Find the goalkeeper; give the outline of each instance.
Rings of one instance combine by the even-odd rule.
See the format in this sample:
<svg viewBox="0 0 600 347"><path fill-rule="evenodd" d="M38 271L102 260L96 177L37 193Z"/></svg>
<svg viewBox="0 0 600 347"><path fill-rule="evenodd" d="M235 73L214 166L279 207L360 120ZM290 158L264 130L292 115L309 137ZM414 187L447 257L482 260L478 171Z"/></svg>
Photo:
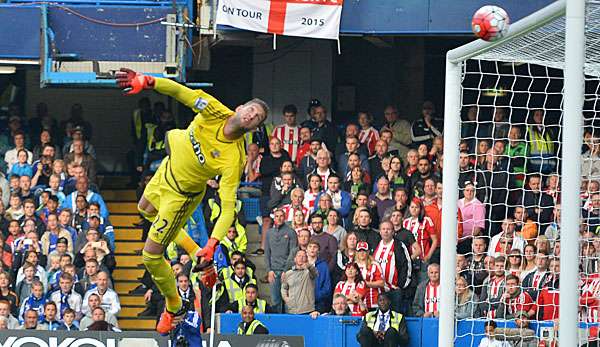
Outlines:
<svg viewBox="0 0 600 347"><path fill-rule="evenodd" d="M116 73L117 84L129 95L136 94L145 89L151 89L174 98L197 113L188 128L169 131L165 137L167 153L159 168L147 186L137 208L145 217L153 222L143 250L143 262L165 299L166 307L155 329L160 333L167 334L180 322L186 313L176 287L174 274L163 256L164 249L173 241L193 257L197 255L197 264L194 271L203 271L202 281L211 288L217 279L212 260L215 249L234 220L236 194L245 163L244 133L255 129L263 123L269 112L267 104L259 99L251 100L232 111L210 95L201 90L192 90L168 79L147 76L125 68ZM211 237L205 247L201 249L182 228L204 196L207 180L221 175L219 194L222 204L222 212L214 227Z"/></svg>

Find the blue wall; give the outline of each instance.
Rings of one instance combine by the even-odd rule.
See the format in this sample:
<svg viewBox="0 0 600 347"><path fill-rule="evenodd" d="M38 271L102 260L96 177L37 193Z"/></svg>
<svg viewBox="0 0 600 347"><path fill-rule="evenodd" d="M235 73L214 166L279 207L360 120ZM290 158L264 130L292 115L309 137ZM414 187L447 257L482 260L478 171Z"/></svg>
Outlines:
<svg viewBox="0 0 600 347"><path fill-rule="evenodd" d="M266 325L272 335L299 335L304 336L306 346L353 347L359 347L355 337L360 327L361 318L353 317L345 317L323 316L313 319L305 315L266 315L260 314L255 317ZM408 347L423 347L438 346L439 319L432 318L426 318L406 317L410 340ZM455 347L466 347L477 346L484 335L484 326L485 320L468 320L457 323ZM241 319L240 314L221 314L220 326L222 334L235 334ZM539 328L543 326L552 326L552 322L541 322L531 321L530 326L539 337ZM515 327L514 322L505 322L497 321L498 327Z"/></svg>

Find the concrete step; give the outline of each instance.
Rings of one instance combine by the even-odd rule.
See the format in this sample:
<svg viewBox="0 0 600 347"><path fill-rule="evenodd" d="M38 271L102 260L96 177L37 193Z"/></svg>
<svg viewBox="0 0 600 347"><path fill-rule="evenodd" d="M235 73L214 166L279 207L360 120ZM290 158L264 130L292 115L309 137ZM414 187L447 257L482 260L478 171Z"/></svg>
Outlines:
<svg viewBox="0 0 600 347"><path fill-rule="evenodd" d="M121 280L126 281L138 281L138 278L142 276L144 272L144 268L124 268L120 266L114 270L113 273L113 279L117 281Z"/></svg>
<svg viewBox="0 0 600 347"><path fill-rule="evenodd" d="M123 190L102 190L101 194L104 200L108 202L109 201L129 202L133 202L137 201L136 191L132 189L125 189Z"/></svg>
<svg viewBox="0 0 600 347"><path fill-rule="evenodd" d="M133 278L135 279L129 282L119 281L118 280L114 283L115 291L120 295L118 296L124 295L128 295L130 291L134 289L140 285L141 283L136 279L138 278ZM118 269L114 270L117 271Z"/></svg>
<svg viewBox="0 0 600 347"><path fill-rule="evenodd" d="M143 232L141 228L132 228L130 229L118 228L119 227L115 228L115 240L118 241L141 241L142 239L142 232Z"/></svg>
<svg viewBox="0 0 600 347"><path fill-rule="evenodd" d="M143 264L142 256L140 255L116 255L115 257L117 266L120 267L136 267Z"/></svg>
<svg viewBox="0 0 600 347"><path fill-rule="evenodd" d="M248 224L246 227L246 233L249 245L251 243L260 243L261 237L258 231L258 226L254 224Z"/></svg>
<svg viewBox="0 0 600 347"><path fill-rule="evenodd" d="M142 250L144 246L144 242L128 241L116 241L115 244L115 253L117 254L126 255L124 254L129 254L133 255L137 250Z"/></svg>
<svg viewBox="0 0 600 347"><path fill-rule="evenodd" d="M145 306L145 301L143 296L139 295L119 295L119 299L122 307L129 306Z"/></svg>
<svg viewBox="0 0 600 347"><path fill-rule="evenodd" d="M122 307L122 308L118 316L118 318L137 318L138 313L142 312L145 308L145 306L141 306L143 307Z"/></svg>
<svg viewBox="0 0 600 347"><path fill-rule="evenodd" d="M118 318L119 326L122 330L131 330L144 331L155 330L156 324L156 320L152 319L144 318Z"/></svg>
<svg viewBox="0 0 600 347"><path fill-rule="evenodd" d="M132 214L136 214L138 213L137 204L136 202L119 202L115 201L113 202L109 202L107 203L107 207L111 214L117 213L121 214L125 213Z"/></svg>
<svg viewBox="0 0 600 347"><path fill-rule="evenodd" d="M110 220L113 225L115 228L124 227L133 227L134 225L135 224L139 222L141 218L139 215L135 214L130 214L126 215L112 215L110 216Z"/></svg>

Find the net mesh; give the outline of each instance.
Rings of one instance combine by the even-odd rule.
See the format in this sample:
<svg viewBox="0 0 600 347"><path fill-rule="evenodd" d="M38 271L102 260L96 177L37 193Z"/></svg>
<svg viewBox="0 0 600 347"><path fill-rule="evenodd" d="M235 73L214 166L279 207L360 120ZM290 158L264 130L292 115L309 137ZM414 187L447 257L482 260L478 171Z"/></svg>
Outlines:
<svg viewBox="0 0 600 347"><path fill-rule="evenodd" d="M600 239L598 235L600 223L600 120L599 116L600 60L599 51L600 1L589 1L587 6L584 121L585 127L581 157L561 160L562 123L578 115L563 115L563 78L565 23L564 16L550 21L541 27L505 43L462 63L462 107L460 172L459 181L463 232L458 248L455 346L478 346L483 339L505 341L508 346L538 346L543 340L545 347L557 343L560 278L560 169L562 165L582 165L582 186L562 189L579 189L582 197L580 235L580 302L581 342L598 339L600 292ZM493 338L484 331L491 320L497 325Z"/></svg>

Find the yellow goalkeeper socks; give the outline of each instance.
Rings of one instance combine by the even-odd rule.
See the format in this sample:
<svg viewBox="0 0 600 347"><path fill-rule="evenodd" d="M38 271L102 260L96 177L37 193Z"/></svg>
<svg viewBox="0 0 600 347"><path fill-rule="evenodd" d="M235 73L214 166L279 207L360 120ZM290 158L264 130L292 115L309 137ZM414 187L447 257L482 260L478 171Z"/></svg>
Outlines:
<svg viewBox="0 0 600 347"><path fill-rule="evenodd" d="M165 297L166 309L172 313L176 313L182 308L182 301L177 291L174 274L169 264L161 254L153 254L149 253L144 250L143 253L143 262L151 275L153 280L163 296Z"/></svg>
<svg viewBox="0 0 600 347"><path fill-rule="evenodd" d="M174 241L177 245L185 250L193 261L195 261L196 254L200 250L200 246L189 236L185 229L181 229L177 234L174 239Z"/></svg>

